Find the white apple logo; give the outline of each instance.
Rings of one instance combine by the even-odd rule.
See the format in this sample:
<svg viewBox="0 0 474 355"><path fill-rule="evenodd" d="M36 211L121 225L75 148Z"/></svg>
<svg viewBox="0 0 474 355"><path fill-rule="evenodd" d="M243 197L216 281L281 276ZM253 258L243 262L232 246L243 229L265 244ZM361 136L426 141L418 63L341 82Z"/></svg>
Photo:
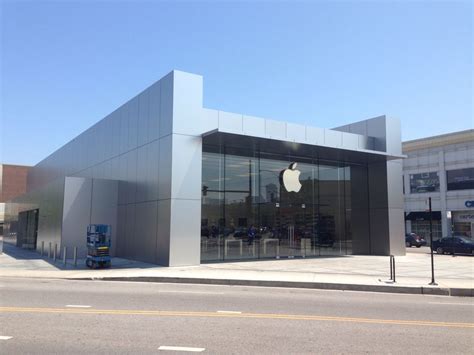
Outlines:
<svg viewBox="0 0 474 355"><path fill-rule="evenodd" d="M290 163L289 168L288 168L282 171L280 174L281 181L283 185L288 192L299 192L302 186L299 180L299 177L301 172L299 170L295 170L297 163L295 162L291 164Z"/></svg>

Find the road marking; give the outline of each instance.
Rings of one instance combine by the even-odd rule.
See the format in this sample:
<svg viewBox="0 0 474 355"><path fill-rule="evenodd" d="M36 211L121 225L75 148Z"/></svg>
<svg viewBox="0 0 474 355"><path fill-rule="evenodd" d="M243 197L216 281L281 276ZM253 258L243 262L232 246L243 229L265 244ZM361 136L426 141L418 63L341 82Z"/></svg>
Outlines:
<svg viewBox="0 0 474 355"><path fill-rule="evenodd" d="M255 313L227 314L228 313L207 312L179 311L141 310L87 309L61 308L39 308L17 307L0 307L0 313L4 312L21 313L47 313L70 314L92 314L115 315L132 315L155 316L190 317L238 318L261 319L301 320L316 321L347 322L359 323L376 324L404 325L421 326L446 327L463 328L474 328L474 323L463 323L417 320L402 320L344 317L309 315L275 314Z"/></svg>
<svg viewBox="0 0 474 355"><path fill-rule="evenodd" d="M233 314L242 314L242 312L238 311L232 311L218 310L217 313Z"/></svg>
<svg viewBox="0 0 474 355"><path fill-rule="evenodd" d="M66 305L66 307L73 308L91 308L91 306L89 305Z"/></svg>
<svg viewBox="0 0 474 355"><path fill-rule="evenodd" d="M201 294L218 295L222 295L225 293L223 292L208 292L202 291L204 292L198 291L173 291L169 290L171 291L157 291L157 293L176 293L193 294Z"/></svg>
<svg viewBox="0 0 474 355"><path fill-rule="evenodd" d="M187 347L166 346L161 346L157 349L165 351L166 350L171 351L198 352L202 352L206 349L205 348Z"/></svg>
<svg viewBox="0 0 474 355"><path fill-rule="evenodd" d="M440 302L428 302L429 304L446 305L455 305L470 306L474 306L474 303L470 304L471 303L456 303Z"/></svg>
<svg viewBox="0 0 474 355"><path fill-rule="evenodd" d="M0 340L7 340L12 339L12 336L0 336Z"/></svg>

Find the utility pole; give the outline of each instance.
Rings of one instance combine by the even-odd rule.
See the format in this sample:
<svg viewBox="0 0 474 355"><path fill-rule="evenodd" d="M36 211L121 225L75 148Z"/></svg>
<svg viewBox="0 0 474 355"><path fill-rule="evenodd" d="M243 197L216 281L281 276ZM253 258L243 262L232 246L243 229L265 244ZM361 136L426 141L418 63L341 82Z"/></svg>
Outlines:
<svg viewBox="0 0 474 355"><path fill-rule="evenodd" d="M435 286L438 284L435 282L434 269L434 263L433 246L433 242L432 223L432 203L431 198L430 196L428 200L429 202L429 215L430 225L430 240L431 260L431 282L428 284L431 285Z"/></svg>

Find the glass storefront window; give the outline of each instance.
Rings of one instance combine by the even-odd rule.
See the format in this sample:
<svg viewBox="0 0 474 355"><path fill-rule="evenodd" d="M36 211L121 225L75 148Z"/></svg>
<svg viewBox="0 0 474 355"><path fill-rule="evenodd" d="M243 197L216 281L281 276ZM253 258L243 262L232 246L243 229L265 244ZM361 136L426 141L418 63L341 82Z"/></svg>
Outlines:
<svg viewBox="0 0 474 355"><path fill-rule="evenodd" d="M446 172L447 174L447 191L456 190L474 189L474 168L466 168L464 169L450 170Z"/></svg>
<svg viewBox="0 0 474 355"><path fill-rule="evenodd" d="M357 244L368 237L367 167L363 165L351 165L340 162L320 161L316 158L267 153L263 151L253 151L222 146L218 147L204 145L203 154L202 220L201 235L201 261L212 261L289 257L307 257L325 255L343 255L352 253L353 229L365 238L358 238ZM354 228L352 218L353 211L356 211L357 222ZM285 179L296 179L295 185L289 186ZM351 178L353 174L359 186L351 185ZM298 193L291 190L301 184ZM290 165L295 168L293 172Z"/></svg>
<svg viewBox="0 0 474 355"><path fill-rule="evenodd" d="M439 177L437 172L428 172L426 173L410 174L410 193L436 192L440 191Z"/></svg>
<svg viewBox="0 0 474 355"><path fill-rule="evenodd" d="M416 221L411 221L411 233L415 233L426 240L429 245L430 241L430 224L429 220L418 220ZM442 238L442 228L440 220L432 220L432 230L433 240L437 240Z"/></svg>

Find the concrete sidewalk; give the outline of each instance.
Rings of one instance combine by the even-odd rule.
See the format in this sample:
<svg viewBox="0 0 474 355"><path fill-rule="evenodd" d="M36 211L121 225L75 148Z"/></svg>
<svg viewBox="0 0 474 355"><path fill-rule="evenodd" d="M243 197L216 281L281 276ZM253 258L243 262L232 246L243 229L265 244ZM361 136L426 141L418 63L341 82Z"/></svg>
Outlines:
<svg viewBox="0 0 474 355"><path fill-rule="evenodd" d="M389 257L379 256L360 256L322 257L309 259L287 259L208 264L196 266L170 268L118 258L113 259L111 269L92 270L85 267L84 260L79 260L77 268L72 265L72 260L68 260L65 266L61 260L54 261L45 257L41 257L37 252L23 250L5 243L4 253L0 255L0 277L53 278L84 280L88 279L130 281L171 282L261 286L290 287L401 293L465 296L474 296L474 256L465 256L435 255L435 275L438 286L430 286L431 272L429 248L409 249L405 257L396 257L396 283L389 281Z"/></svg>

